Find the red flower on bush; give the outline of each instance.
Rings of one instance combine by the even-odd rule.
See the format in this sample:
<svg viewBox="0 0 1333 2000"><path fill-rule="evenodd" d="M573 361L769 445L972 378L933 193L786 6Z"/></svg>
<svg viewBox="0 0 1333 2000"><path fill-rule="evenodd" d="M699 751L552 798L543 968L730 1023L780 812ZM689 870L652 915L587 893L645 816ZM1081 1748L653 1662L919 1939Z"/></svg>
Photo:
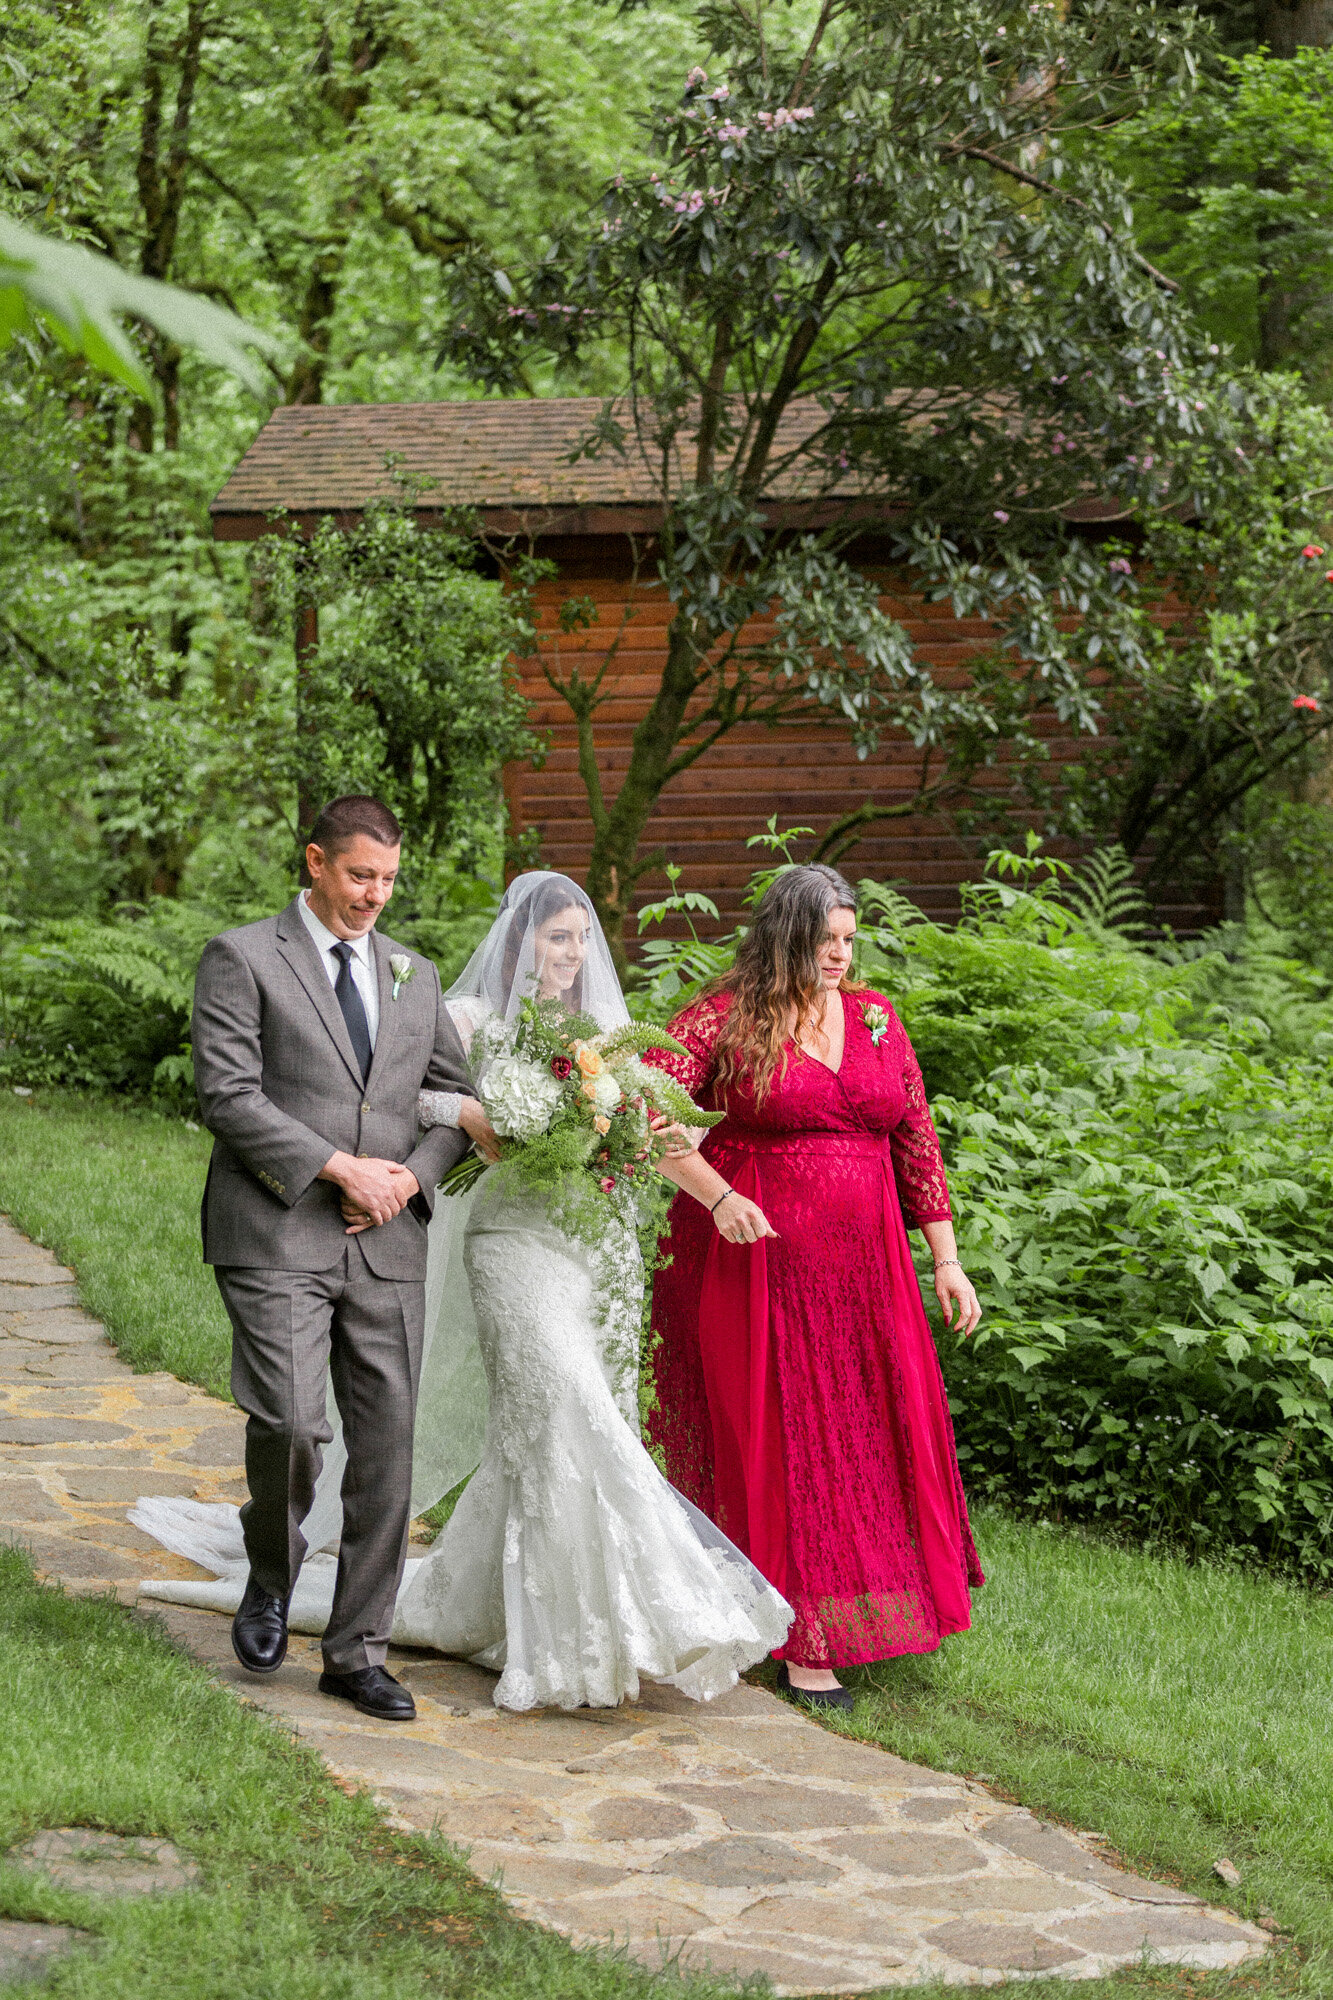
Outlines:
<svg viewBox="0 0 1333 2000"><path fill-rule="evenodd" d="M605 1193L613 1192L615 1187L615 1181L613 1177L603 1177L599 1183L600 1189Z"/></svg>
<svg viewBox="0 0 1333 2000"><path fill-rule="evenodd" d="M570 1059L562 1056L555 1056L550 1061L549 1067L551 1072L557 1079L564 1081L570 1076L573 1065Z"/></svg>
<svg viewBox="0 0 1333 2000"><path fill-rule="evenodd" d="M1291 706L1296 710L1304 710L1319 712L1320 708L1319 700L1314 695L1302 694L1293 698Z"/></svg>
<svg viewBox="0 0 1333 2000"><path fill-rule="evenodd" d="M1303 557L1309 561L1325 555L1325 550L1322 545L1308 544L1301 551Z"/></svg>

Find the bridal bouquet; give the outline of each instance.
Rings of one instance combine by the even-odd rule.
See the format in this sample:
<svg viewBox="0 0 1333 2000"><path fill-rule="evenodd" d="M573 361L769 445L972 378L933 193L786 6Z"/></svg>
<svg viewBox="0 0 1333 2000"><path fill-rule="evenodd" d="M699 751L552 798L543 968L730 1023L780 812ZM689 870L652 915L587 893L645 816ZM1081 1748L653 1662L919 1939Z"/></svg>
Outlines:
<svg viewBox="0 0 1333 2000"><path fill-rule="evenodd" d="M650 1048L686 1052L659 1026L632 1023L602 1034L591 1017L570 1013L559 1000L526 1000L512 1023L493 1019L478 1026L468 1056L480 1100L506 1149L496 1172L515 1191L545 1200L559 1226L582 1240L597 1242L612 1211L618 1220L647 1222L661 1181L654 1168L666 1149L666 1138L651 1127L655 1117L694 1127L712 1127L723 1114L703 1111L674 1079L643 1059ZM444 1193L458 1193L471 1186L486 1168L475 1155L459 1164L442 1183Z"/></svg>

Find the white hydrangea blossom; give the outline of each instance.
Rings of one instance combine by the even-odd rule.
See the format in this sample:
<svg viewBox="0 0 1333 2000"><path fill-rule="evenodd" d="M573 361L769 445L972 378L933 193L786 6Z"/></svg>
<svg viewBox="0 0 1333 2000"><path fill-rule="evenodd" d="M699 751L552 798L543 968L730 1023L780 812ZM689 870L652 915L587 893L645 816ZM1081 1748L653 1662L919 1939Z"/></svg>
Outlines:
<svg viewBox="0 0 1333 2000"><path fill-rule="evenodd" d="M593 1089L593 1102L598 1113L608 1115L615 1110L621 1100L622 1094L621 1088L614 1075L605 1069L592 1079Z"/></svg>
<svg viewBox="0 0 1333 2000"><path fill-rule="evenodd" d="M548 1129L562 1095L562 1085L547 1071L522 1056L510 1054L498 1056L489 1063L480 1087L482 1102L498 1135L525 1142L536 1138Z"/></svg>

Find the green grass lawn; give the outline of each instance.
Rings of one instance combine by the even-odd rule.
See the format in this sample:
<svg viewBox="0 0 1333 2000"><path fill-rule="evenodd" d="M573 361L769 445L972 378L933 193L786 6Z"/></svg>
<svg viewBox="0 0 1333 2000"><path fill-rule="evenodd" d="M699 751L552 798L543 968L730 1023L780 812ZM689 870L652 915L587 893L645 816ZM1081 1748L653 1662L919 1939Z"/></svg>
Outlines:
<svg viewBox="0 0 1333 2000"><path fill-rule="evenodd" d="M1294 1945L1233 1976L1146 1969L1094 1984L1040 1983L1044 1995L1171 1998L1333 1996L1333 1599L1264 1575L1178 1562L988 1511L977 1524L990 1582L976 1600L976 1626L931 1656L863 1669L850 1731L937 1767L983 1776L1029 1807L1105 1835L1132 1865L1177 1881L1253 1917L1269 1912ZM97 1919L111 1940L97 1972L63 1970L53 1991L114 1996L158 1990L108 1967L164 1963L180 1936L222 1968L215 1984L163 1986L182 1995L395 1994L639 1995L653 1985L631 1968L574 1954L508 1919L432 1845L383 1835L366 1806L340 1799L313 1764L117 1608L38 1595L6 1568L0 1611L0 1801L9 1835L65 1820L172 1836L197 1853L218 1885L190 1916L125 1908ZM176 1123L68 1096L0 1100L0 1207L74 1264L91 1307L105 1318L127 1359L221 1386L227 1334L194 1233L207 1142ZM36 1893L0 1871L4 1914L37 1913ZM86 1905L47 1893L41 1913L91 1922ZM428 1929L458 1911L472 1928L465 1946ZM1243 1871L1239 1890L1227 1890L1210 1869L1224 1854ZM271 1951L286 1983L254 1973ZM141 1701L129 1662L151 1688Z"/></svg>
<svg viewBox="0 0 1333 2000"><path fill-rule="evenodd" d="M76 1269L84 1302L104 1323L124 1361L139 1371L163 1369L227 1397L231 1331L211 1273L201 1262L199 1209L211 1140L178 1119L73 1093L43 1091L25 1099L0 1088L0 1207L16 1225Z"/></svg>

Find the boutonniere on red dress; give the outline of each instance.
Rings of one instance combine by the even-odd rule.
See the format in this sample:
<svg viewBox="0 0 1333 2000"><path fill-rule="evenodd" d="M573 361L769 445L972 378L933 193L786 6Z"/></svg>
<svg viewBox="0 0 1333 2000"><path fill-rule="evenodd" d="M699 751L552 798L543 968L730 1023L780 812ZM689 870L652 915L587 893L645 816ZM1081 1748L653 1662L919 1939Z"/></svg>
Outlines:
<svg viewBox="0 0 1333 2000"><path fill-rule="evenodd" d="M870 1032L872 1043L877 1047L890 1025L889 1018L884 1009L874 1003L863 1009L863 1019Z"/></svg>
<svg viewBox="0 0 1333 2000"><path fill-rule="evenodd" d="M393 978L391 1000L397 1002L402 987L414 977L416 969L411 959L406 954L395 953L390 954L389 963Z"/></svg>

